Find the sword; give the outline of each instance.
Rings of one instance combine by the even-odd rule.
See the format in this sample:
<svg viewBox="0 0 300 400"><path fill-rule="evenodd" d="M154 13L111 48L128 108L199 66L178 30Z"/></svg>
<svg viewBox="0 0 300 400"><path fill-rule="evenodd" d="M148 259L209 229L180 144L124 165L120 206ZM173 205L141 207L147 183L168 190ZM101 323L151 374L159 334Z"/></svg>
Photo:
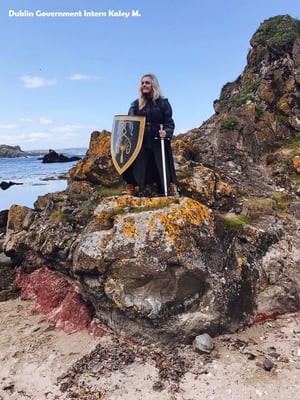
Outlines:
<svg viewBox="0 0 300 400"><path fill-rule="evenodd" d="M165 149L164 137L160 137L161 143L162 164L163 172L164 190L164 193L167 198L168 195L167 181L166 168ZM162 132L163 128L163 124L160 124L160 129Z"/></svg>

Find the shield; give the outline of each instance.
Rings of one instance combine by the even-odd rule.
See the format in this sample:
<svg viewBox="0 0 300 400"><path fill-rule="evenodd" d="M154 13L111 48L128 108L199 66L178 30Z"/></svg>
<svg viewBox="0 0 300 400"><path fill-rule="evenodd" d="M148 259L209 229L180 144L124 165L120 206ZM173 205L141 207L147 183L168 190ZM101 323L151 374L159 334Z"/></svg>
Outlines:
<svg viewBox="0 0 300 400"><path fill-rule="evenodd" d="M145 117L138 116L118 115L114 116L111 140L111 150L112 160L115 167L119 174L122 174L133 163L140 151L143 142L145 123Z"/></svg>

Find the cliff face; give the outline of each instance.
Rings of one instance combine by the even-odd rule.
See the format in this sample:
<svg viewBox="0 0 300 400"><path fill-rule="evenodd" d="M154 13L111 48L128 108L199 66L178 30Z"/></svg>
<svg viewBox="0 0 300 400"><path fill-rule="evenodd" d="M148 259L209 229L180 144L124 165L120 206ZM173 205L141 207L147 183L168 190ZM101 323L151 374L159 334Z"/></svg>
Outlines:
<svg viewBox="0 0 300 400"><path fill-rule="evenodd" d="M298 154L293 154L292 141L297 146L297 135L300 129L300 50L299 21L287 16L278 16L263 22L251 39L250 43L252 47L247 56L248 62L241 76L235 81L227 84L222 88L220 96L221 113L211 118L200 127L184 135L184 141L190 144L195 151L196 160L206 165L216 168L233 183L253 187L259 176L264 178L267 172L265 166L275 161L282 145L285 149L289 145L291 157ZM286 170L287 174L296 170L291 165L292 157L285 165L290 168ZM271 178L275 175L271 173L266 182L274 183ZM290 186L296 187L296 183L289 179Z"/></svg>
<svg viewBox="0 0 300 400"><path fill-rule="evenodd" d="M89 150L84 158L71 170L67 190L41 197L36 201L34 210L14 205L9 212L5 248L7 255L20 256L20 284L25 292L27 276L42 268L60 272L92 308L94 315L116 332L136 339L163 340L175 336L185 342L201 332L219 333L233 330L257 319L300 309L300 249L299 228L300 204L299 200L300 146L299 72L300 68L300 22L287 16L278 16L263 22L251 40L248 62L242 75L235 81L224 86L220 94L221 112L213 116L201 126L175 138L173 148L181 195L164 198L129 197L121 195L122 183L112 164L109 150L110 132L92 132Z"/></svg>

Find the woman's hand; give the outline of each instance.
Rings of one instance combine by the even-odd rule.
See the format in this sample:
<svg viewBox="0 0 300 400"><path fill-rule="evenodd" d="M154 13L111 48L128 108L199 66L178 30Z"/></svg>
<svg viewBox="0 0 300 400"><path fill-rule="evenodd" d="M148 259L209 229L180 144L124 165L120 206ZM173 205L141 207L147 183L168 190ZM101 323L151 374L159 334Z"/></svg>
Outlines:
<svg viewBox="0 0 300 400"><path fill-rule="evenodd" d="M160 130L159 132L159 136L162 138L164 138L168 135L167 134L165 130Z"/></svg>

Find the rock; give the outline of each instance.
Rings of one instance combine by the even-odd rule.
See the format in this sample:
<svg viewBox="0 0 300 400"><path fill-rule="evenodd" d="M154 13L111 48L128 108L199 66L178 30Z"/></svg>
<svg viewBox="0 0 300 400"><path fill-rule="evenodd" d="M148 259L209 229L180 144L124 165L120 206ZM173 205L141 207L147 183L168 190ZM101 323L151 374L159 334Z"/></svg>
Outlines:
<svg viewBox="0 0 300 400"><path fill-rule="evenodd" d="M121 180L121 178L115 169L112 162L110 150L110 141L111 133L104 130L102 132L96 131L92 132L88 150L84 158L75 165L69 172L70 176L73 181L87 181L96 184L101 184L107 186L113 186L118 184Z"/></svg>
<svg viewBox="0 0 300 400"><path fill-rule="evenodd" d="M270 371L273 367L274 366L273 362L266 358L265 358L263 362L263 366L266 371Z"/></svg>
<svg viewBox="0 0 300 400"><path fill-rule="evenodd" d="M210 353L214 348L214 344L212 338L206 333L204 333L204 334L196 336L193 342L193 346L194 350L199 352L202 353Z"/></svg>
<svg viewBox="0 0 300 400"><path fill-rule="evenodd" d="M43 267L30 274L24 274L20 267L17 272L16 283L21 289L21 298L25 300L35 300L35 312L45 314L50 322L54 323L57 328L62 330L69 334L74 333L87 328L92 319L91 310L82 298L79 287L76 287L73 282L62 274Z"/></svg>
<svg viewBox="0 0 300 400"><path fill-rule="evenodd" d="M7 266L12 267L16 265L16 264L11 258L6 256L5 254L1 253L0 254L0 265L3 266Z"/></svg>
<svg viewBox="0 0 300 400"><path fill-rule="evenodd" d="M0 145L0 157L6 158L25 157L37 155L37 153L35 152L30 152L21 150L20 146L14 146L4 145Z"/></svg>
<svg viewBox="0 0 300 400"><path fill-rule="evenodd" d="M58 163L67 162L78 161L82 158L77 156L68 157L62 154L59 154L55 151L51 149L50 149L48 153L49 154L44 155L42 159L42 162L45 163Z"/></svg>
<svg viewBox="0 0 300 400"><path fill-rule="evenodd" d="M9 188L14 185L21 185L24 183L20 183L9 181L10 182L2 181L0 184L0 188L3 190L7 190Z"/></svg>
<svg viewBox="0 0 300 400"><path fill-rule="evenodd" d="M6 227L8 218L8 211L10 210L4 210L0 211L0 241L2 237L4 237L6 231ZM0 246L1 252L2 250L2 242L0 242L1 243Z"/></svg>
<svg viewBox="0 0 300 400"><path fill-rule="evenodd" d="M8 257L20 257L22 273L29 276L42 268L62 272L72 286L79 287L81 295L90 303L97 318L117 334L144 341L169 341L173 338L188 343L196 336L204 332L214 336L220 333L236 331L246 325L300 308L300 274L298 266L300 261L299 180L298 171L299 167L300 97L299 93L300 45L299 21L285 15L271 18L263 23L253 35L245 69L237 79L222 88L220 98L220 114L215 114L200 126L175 137L172 144L181 197L155 198L120 196L122 180L113 167L110 152L110 131L92 132L90 145L85 157L70 170L67 189L62 192L39 197L33 209L17 206L10 207L3 249ZM73 298L64 295L66 308Z"/></svg>

